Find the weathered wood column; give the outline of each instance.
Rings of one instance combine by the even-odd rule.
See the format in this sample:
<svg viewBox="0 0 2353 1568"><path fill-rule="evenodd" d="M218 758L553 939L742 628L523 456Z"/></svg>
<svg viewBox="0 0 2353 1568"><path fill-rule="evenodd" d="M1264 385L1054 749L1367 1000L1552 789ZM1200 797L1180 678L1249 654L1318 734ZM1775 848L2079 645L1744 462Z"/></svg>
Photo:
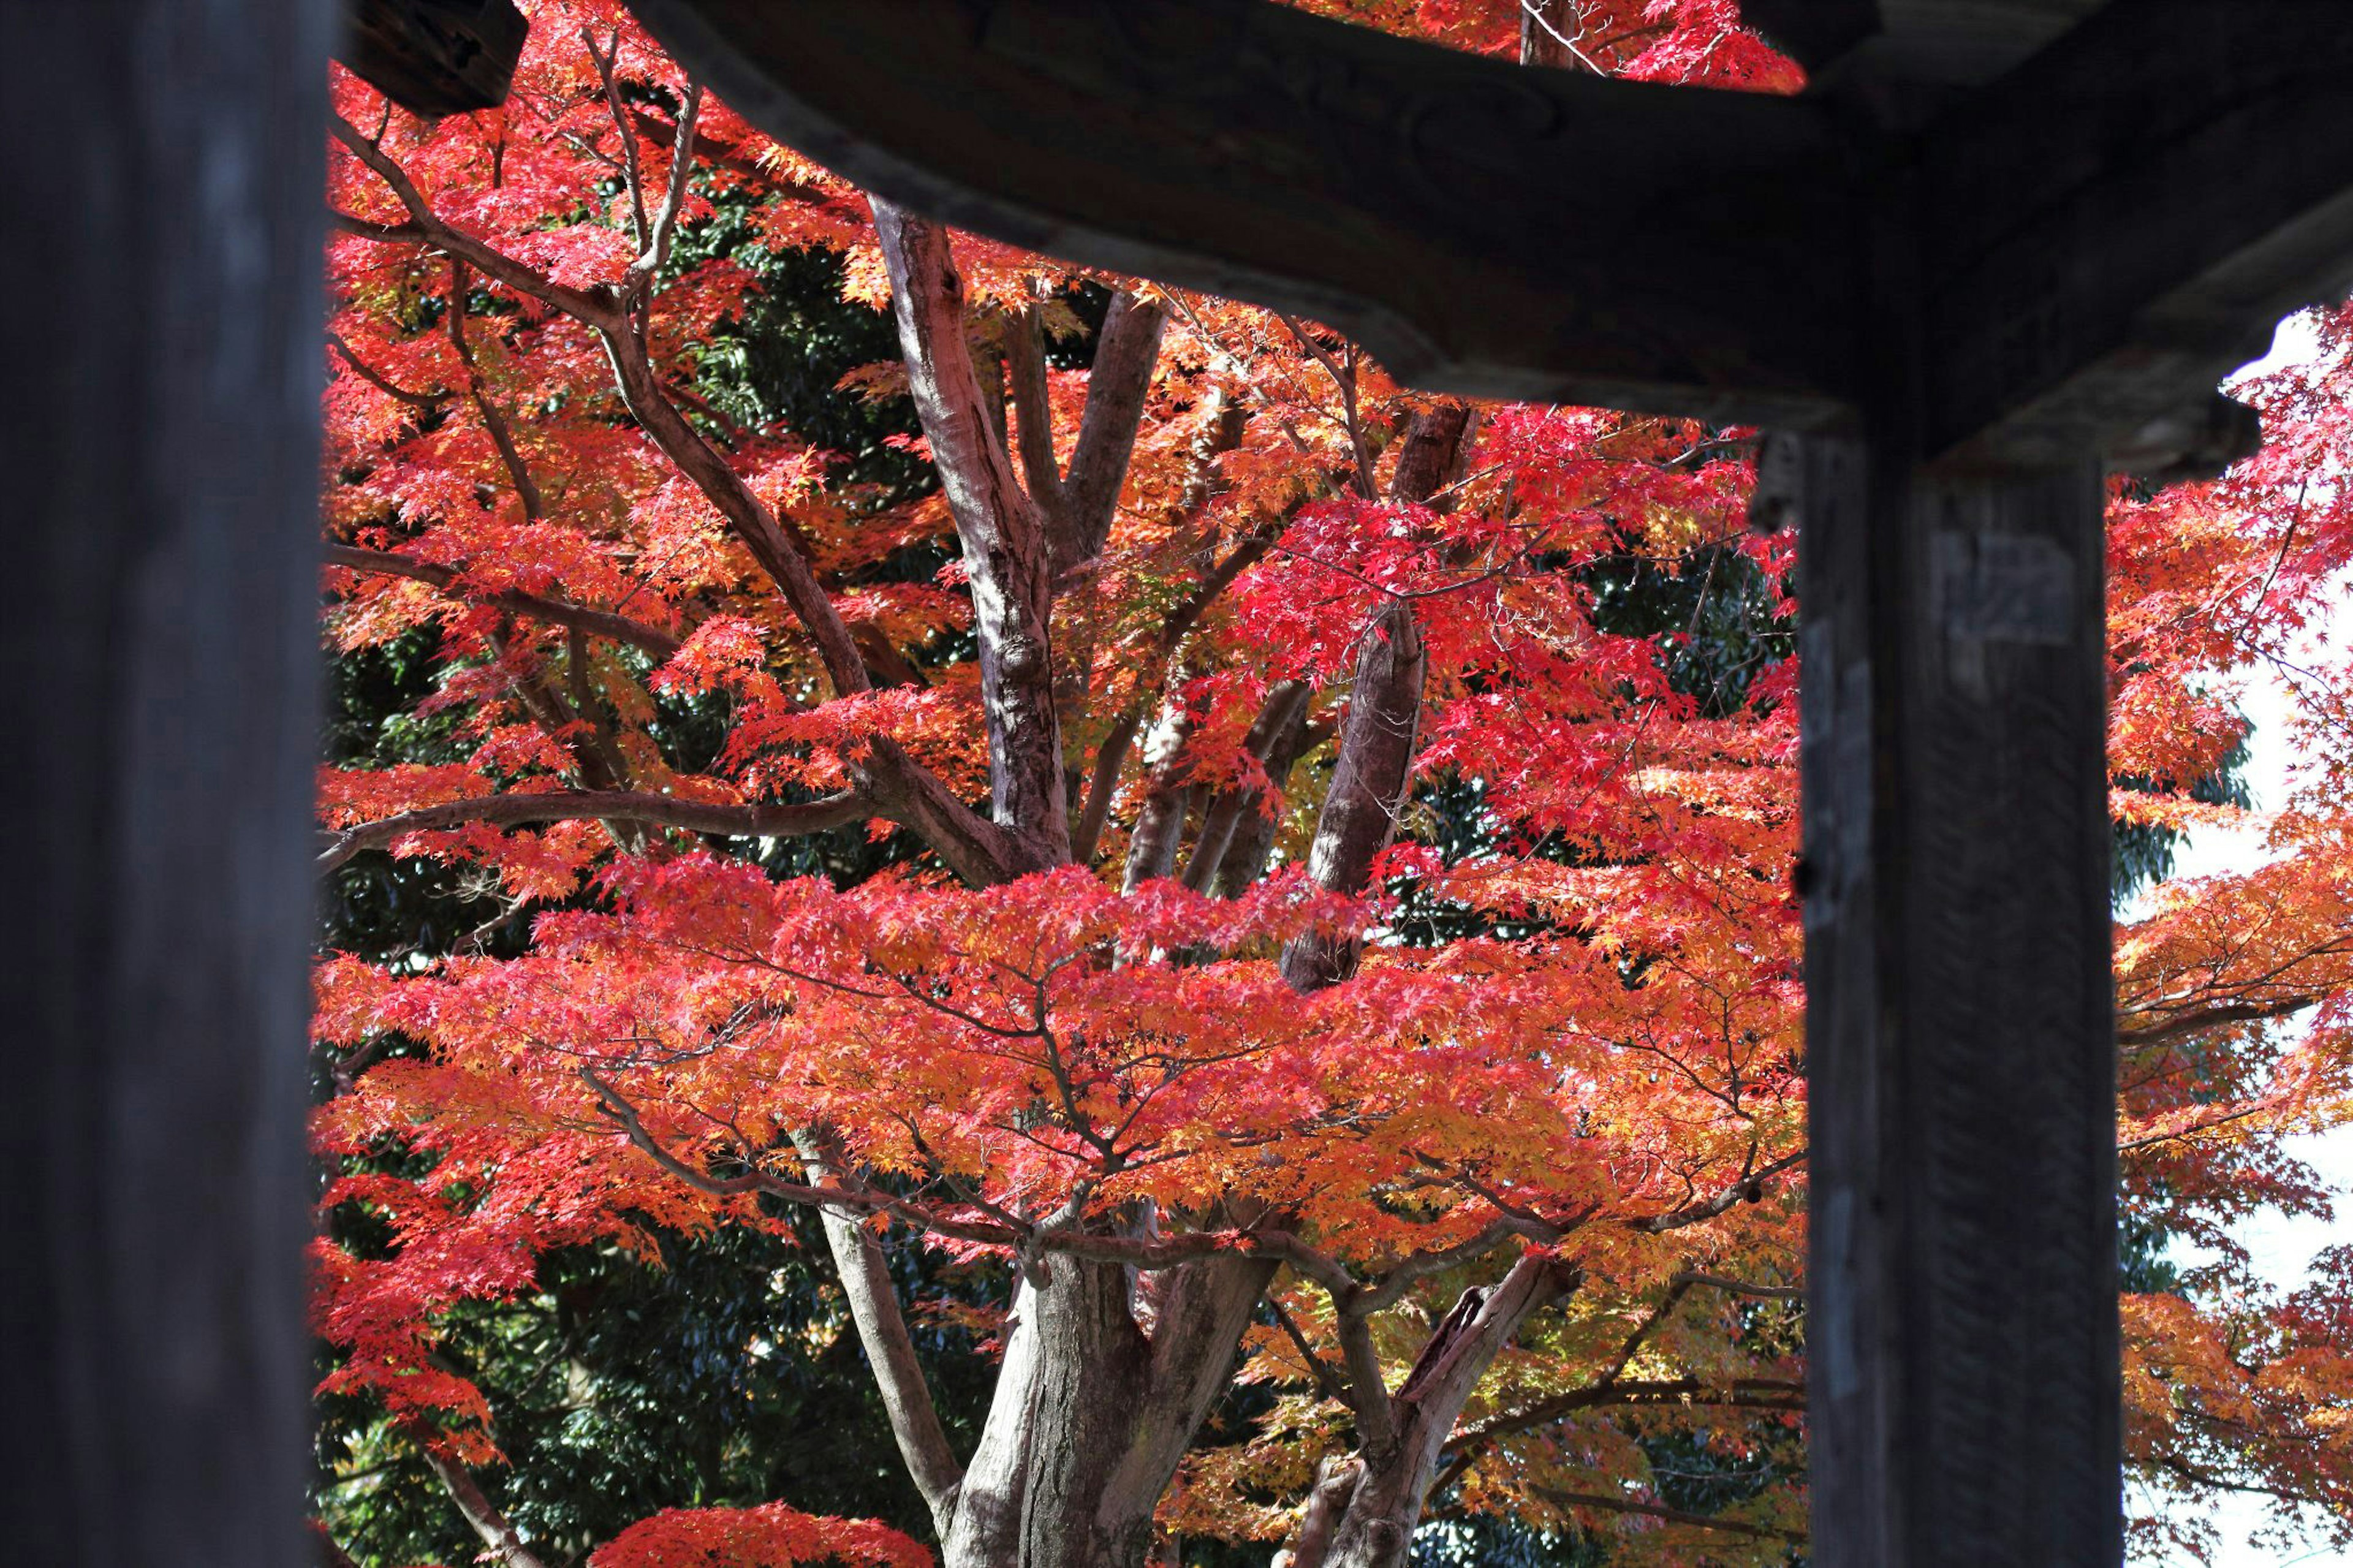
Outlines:
<svg viewBox="0 0 2353 1568"><path fill-rule="evenodd" d="M1921 471L1900 442L1815 437L1793 444L1786 482L1799 527L1811 1205L1809 1349L1815 1563L1828 1568L2116 1563L2121 1554L2121 1475L2102 586L2102 474L2094 458L2042 471L1942 478Z"/></svg>
<svg viewBox="0 0 2353 1568"><path fill-rule="evenodd" d="M0 622L0 815L9 828L0 1003L5 1100L0 1115L0 1400L9 1428L0 1559L52 1568L287 1568L313 1556L303 1531L311 1347L301 1305L301 1248L307 1235L305 955L313 935L310 793L316 742L318 405L323 114L332 0L15 0L0 7L0 58L8 62L0 287L10 391L0 444L5 454L9 605Z"/></svg>

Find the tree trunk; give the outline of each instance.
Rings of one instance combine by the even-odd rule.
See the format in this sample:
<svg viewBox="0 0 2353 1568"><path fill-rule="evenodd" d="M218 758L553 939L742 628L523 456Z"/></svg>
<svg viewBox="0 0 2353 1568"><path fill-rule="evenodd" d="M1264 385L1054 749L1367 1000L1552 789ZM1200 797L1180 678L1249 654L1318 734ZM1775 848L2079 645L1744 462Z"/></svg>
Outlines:
<svg viewBox="0 0 2353 1568"><path fill-rule="evenodd" d="M1136 1321L1130 1276L1124 1266L1057 1256L1046 1261L1044 1281L1018 1286L1005 1359L984 1435L965 1476L941 1560L947 1568L1145 1568L1152 1544L1154 1513L1179 1460L1229 1374L1253 1307L1272 1277L1273 1265L1240 1258L1208 1260L1171 1271L1161 1279L1154 1330L1148 1337Z"/></svg>

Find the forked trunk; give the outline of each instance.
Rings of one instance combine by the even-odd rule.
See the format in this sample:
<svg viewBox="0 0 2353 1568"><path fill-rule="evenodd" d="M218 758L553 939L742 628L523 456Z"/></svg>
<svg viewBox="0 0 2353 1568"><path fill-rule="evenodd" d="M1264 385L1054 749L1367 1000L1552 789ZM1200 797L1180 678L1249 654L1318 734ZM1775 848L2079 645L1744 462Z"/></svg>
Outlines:
<svg viewBox="0 0 2353 1568"><path fill-rule="evenodd" d="M946 1568L1145 1568L1153 1542L1155 1510L1193 1436L1229 1375L1253 1306L1271 1279L1273 1266L1243 1258L1194 1263L1158 1277L1149 1334L1138 1321L1129 1273L1123 1266L1058 1256L1046 1260L1044 1283L1018 1286L1003 1367L982 1438L964 1478L941 1558Z"/></svg>
<svg viewBox="0 0 2353 1568"><path fill-rule="evenodd" d="M1490 1289L1469 1291L1426 1346L1405 1384L1388 1403L1394 1433L1379 1447L1327 1468L1314 1494L1284 1568L1402 1568L1437 1475L1447 1439L1477 1383L1531 1313L1556 1297L1569 1276L1545 1253L1530 1250Z"/></svg>

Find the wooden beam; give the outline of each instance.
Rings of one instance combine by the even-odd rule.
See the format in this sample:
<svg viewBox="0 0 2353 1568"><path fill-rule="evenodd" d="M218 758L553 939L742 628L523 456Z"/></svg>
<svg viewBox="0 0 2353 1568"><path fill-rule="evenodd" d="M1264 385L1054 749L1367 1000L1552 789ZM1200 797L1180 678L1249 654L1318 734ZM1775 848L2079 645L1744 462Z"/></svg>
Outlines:
<svg viewBox="0 0 2353 1568"><path fill-rule="evenodd" d="M1764 36L1779 49L1812 71L1842 58L1881 30L1883 25L1877 0L1742 0L1740 10L1743 23Z"/></svg>
<svg viewBox="0 0 2353 1568"><path fill-rule="evenodd" d="M2216 408L2211 391L2221 374L2263 352L2274 323L2298 306L2341 295L2353 279L2353 31L2343 7L2298 0L2116 0L2042 53L1946 112L1923 137L1916 183L1929 447L1959 463L2042 464L2089 447L2140 470L2213 468L2253 447L2253 419Z"/></svg>
<svg viewBox="0 0 2353 1568"><path fill-rule="evenodd" d="M0 5L0 55L21 87L0 102L0 130L10 146L0 268L5 353L18 389L0 434L7 472L12 605L1 623L1 816L13 825L0 984L8 1114L1 1121L0 1403L13 1426L0 1512L6 1560L52 1568L260 1568L314 1557L302 1521L312 1467L301 1256L310 1235L306 954L315 937L308 841L317 729L317 539L326 66L338 18L332 0L83 0Z"/></svg>
<svg viewBox="0 0 2353 1568"><path fill-rule="evenodd" d="M1470 394L1606 404L1805 426L1838 414L1849 362L1846 187L1829 111L1810 103L1532 70L1242 0L639 0L635 10L668 47L762 129L884 195L962 226L1068 258L1302 311L1351 333L1415 384Z"/></svg>
<svg viewBox="0 0 2353 1568"><path fill-rule="evenodd" d="M2121 1560L2121 1432L2102 596L2103 476L2092 454L2037 474L1931 477L1914 461L1897 416L1878 440L1809 437L1797 444L1795 492L1780 499L1799 518L1810 1176L1810 1388L1813 1561L1821 1568L1948 1568L1988 1563L2113 1567Z"/></svg>
<svg viewBox="0 0 2353 1568"><path fill-rule="evenodd" d="M348 31L337 56L356 74L411 112L430 117L491 108L504 100L528 31L528 22L512 0L343 0Z"/></svg>

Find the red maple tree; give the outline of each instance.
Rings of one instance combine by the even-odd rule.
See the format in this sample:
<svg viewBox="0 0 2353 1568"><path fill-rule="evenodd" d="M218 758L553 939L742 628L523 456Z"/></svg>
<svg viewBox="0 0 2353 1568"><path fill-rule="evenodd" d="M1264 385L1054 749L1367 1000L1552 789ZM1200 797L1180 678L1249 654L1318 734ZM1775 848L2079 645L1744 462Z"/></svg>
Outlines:
<svg viewBox="0 0 2353 1568"><path fill-rule="evenodd" d="M332 1385L380 1397L495 1554L535 1561L473 1474L496 1459L494 1411L431 1352L449 1305L526 1289L548 1248L765 1218L776 1200L819 1209L845 1301L948 1563L1134 1564L1183 1533L1282 1542L1293 1565L1397 1563L1430 1503L1583 1529L1660 1562L1778 1563L1803 1533L1803 1492L1783 1486L1708 1516L1660 1501L1642 1436L1678 1430L1721 1457L1781 1451L1802 1414L1803 1100L1794 682L1780 584L1792 543L1745 528L1748 434L1663 418L1424 397L1315 324L975 241L864 195L757 133L682 76L609 0L543 0L507 106L426 124L339 79L327 524L332 635L354 648L436 626L445 662L431 702L471 747L464 763L325 773L330 868L367 848L481 867L538 916L524 956L320 968L318 1034L352 1055L316 1136L397 1244L379 1258L322 1244L317 1319L343 1356ZM2300 675L2322 770L2260 871L2161 891L2119 950L2124 1142L2136 1212L2221 1258L2178 1290L2127 1300L2135 1463L2181 1486L2253 1484L2344 1513L2353 1491L2344 1279L2259 1299L2222 1227L2252 1205L2320 1202L2278 1136L2343 1119L2353 952L2344 685ZM2113 590L2119 814L2172 827L2231 812L2192 798L2241 733L2217 675L2288 660L2353 549L2344 487L2350 319L2334 316L2316 364L2269 384L2272 444L2224 483L2118 503ZM748 211L756 244L846 253L852 293L892 311L902 355L859 379L913 397L937 493L891 503L787 427L743 428L695 390L698 358L757 284L740 265L674 254L722 199ZM953 1452L917 1369L885 1249L922 1246L1011 1265L997 1397L976 1450ZM776 1505L661 1514L599 1549L596 1564L923 1560L905 1537ZM1732 25L1728 0L1575 10L1595 68L1786 89L1796 74ZM1516 5L1429 3L1324 7L1469 48L1517 47ZM767 845L845 830L891 841L892 864L851 887L764 871ZM1627 563L1693 591L1686 624L1628 628L1609 586ZM693 767L664 735L664 703L724 715L717 757ZM1236 1379L1271 1391L1245 1440L1196 1444ZM1108 298L1086 370L1060 368L1084 289ZM1697 646L1728 601L1748 652L1730 668ZM917 582L892 564L946 542L949 565ZM387 1145L430 1170L386 1174Z"/></svg>

